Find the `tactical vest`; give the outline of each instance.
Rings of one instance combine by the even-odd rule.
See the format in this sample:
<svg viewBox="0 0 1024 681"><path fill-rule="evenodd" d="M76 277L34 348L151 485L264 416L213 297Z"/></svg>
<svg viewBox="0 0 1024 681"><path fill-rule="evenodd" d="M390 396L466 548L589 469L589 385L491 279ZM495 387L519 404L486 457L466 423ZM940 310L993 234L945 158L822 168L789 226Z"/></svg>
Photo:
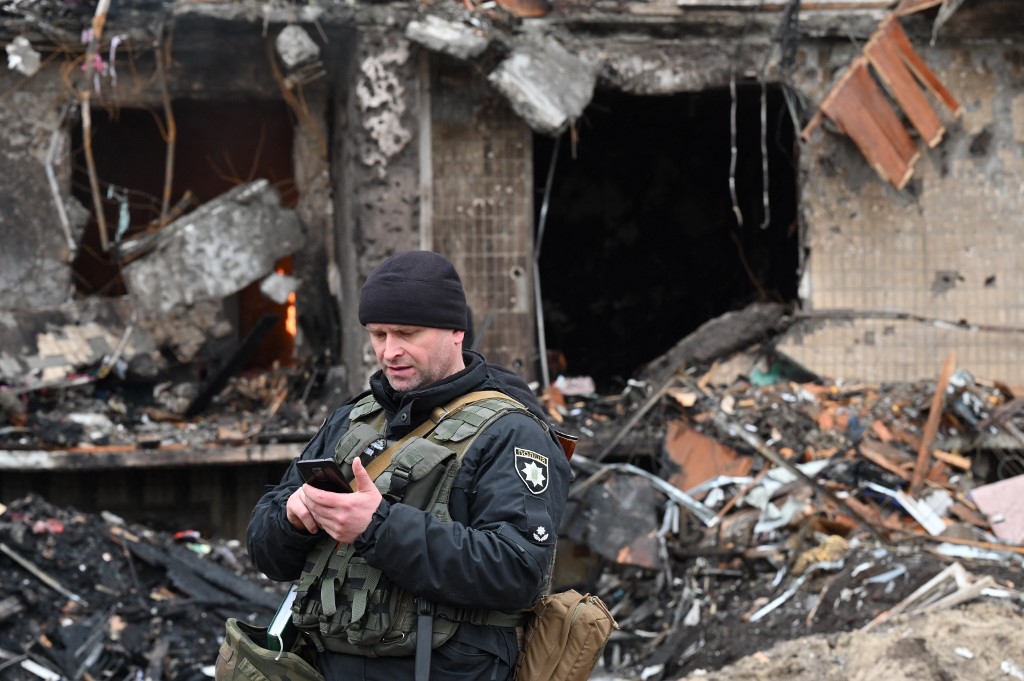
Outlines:
<svg viewBox="0 0 1024 681"><path fill-rule="evenodd" d="M343 544L326 535L307 558L293 609L293 622L320 651L330 651L371 657L412 655L416 652L418 600L356 554L353 544ZM428 434L399 443L389 466L374 481L385 498L430 511L443 522L452 522L447 502L463 457L478 434L498 418L513 411L529 415L547 430L545 424L510 397L490 397L464 405L450 414L437 409L431 419L437 424ZM386 414L371 395L357 402L350 413L350 428L335 448L334 456L351 480L353 459L363 454L378 455L388 447L382 435ZM524 623L525 615L438 605L434 613L431 647L436 648L451 638L460 622L515 627Z"/></svg>

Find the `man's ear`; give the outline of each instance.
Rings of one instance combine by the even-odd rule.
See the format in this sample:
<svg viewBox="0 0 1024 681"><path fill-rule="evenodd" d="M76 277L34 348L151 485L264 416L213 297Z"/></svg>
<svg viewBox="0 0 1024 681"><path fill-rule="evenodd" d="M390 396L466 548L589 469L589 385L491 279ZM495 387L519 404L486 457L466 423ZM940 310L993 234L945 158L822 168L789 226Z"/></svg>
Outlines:
<svg viewBox="0 0 1024 681"><path fill-rule="evenodd" d="M453 330L453 342L458 345L463 343L465 336L465 330Z"/></svg>

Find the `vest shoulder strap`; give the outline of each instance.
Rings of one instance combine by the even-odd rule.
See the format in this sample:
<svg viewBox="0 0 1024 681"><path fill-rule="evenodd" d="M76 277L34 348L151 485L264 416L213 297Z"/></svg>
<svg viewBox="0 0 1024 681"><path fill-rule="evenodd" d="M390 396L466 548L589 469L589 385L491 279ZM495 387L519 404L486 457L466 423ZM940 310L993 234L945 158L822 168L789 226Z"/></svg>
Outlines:
<svg viewBox="0 0 1024 681"><path fill-rule="evenodd" d="M529 412L520 402L498 391L489 390L469 392L444 406L433 410L431 417L370 462L366 469L370 478L374 479L389 467L395 454L405 442L415 437L425 437L445 421L466 410L467 406L482 402L490 403L490 407L483 407L484 411L489 411L491 417L497 414L502 403L507 409L510 404L514 409ZM482 418L483 412L472 410L462 419L471 418L477 426L465 429L463 439L475 433L490 417ZM373 395L359 401L353 411L362 406L361 419L383 408L373 400L373 404L377 405L376 409L365 407L364 402ZM378 418L375 424L378 428L383 426L383 421ZM461 420L458 425L465 425L467 421ZM350 420L356 420L355 415L350 415Z"/></svg>
<svg viewBox="0 0 1024 681"><path fill-rule="evenodd" d="M382 410L382 406L379 404L371 393L365 396L355 404L349 414L350 420L360 420L366 416Z"/></svg>

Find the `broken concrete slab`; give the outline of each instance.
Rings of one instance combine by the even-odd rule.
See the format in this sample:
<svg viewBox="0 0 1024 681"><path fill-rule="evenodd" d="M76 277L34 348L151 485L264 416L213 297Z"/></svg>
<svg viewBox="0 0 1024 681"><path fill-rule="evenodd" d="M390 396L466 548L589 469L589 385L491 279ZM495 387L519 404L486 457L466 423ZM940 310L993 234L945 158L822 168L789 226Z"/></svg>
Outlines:
<svg viewBox="0 0 1024 681"><path fill-rule="evenodd" d="M164 315L139 318L138 323L157 346L172 354L181 363L191 362L208 342L228 339L234 332L234 328L226 317L221 301L199 301L191 305L179 305Z"/></svg>
<svg viewBox="0 0 1024 681"><path fill-rule="evenodd" d="M269 275L260 282L260 290L263 295L277 304L284 304L288 302L290 296L295 293L301 284L301 280L295 277L275 272Z"/></svg>
<svg viewBox="0 0 1024 681"><path fill-rule="evenodd" d="M102 361L116 358L129 359L137 355L154 353L155 347L145 333L132 325L130 304L126 299L94 298L63 306L30 311L23 310L0 312L0 381L24 387L64 380L85 368L99 365Z"/></svg>
<svg viewBox="0 0 1024 681"><path fill-rule="evenodd" d="M303 231L295 211L281 207L279 194L266 179L236 187L169 225L156 235L152 250L128 263L123 270L125 282L141 313L146 316L164 315L177 306L221 299L236 292L273 271L277 260L298 251L304 241Z"/></svg>
<svg viewBox="0 0 1024 681"><path fill-rule="evenodd" d="M510 56L501 63L488 77L488 81L509 100L513 109L532 129L543 134L556 135L564 130L580 116L592 98L597 76L598 65L577 57L552 38L532 38L515 45Z"/></svg>
<svg viewBox="0 0 1024 681"><path fill-rule="evenodd" d="M318 59L320 55L320 48L304 29L294 24L288 24L278 35L275 41L275 48L285 65L289 70Z"/></svg>
<svg viewBox="0 0 1024 681"><path fill-rule="evenodd" d="M26 76L33 76L39 70L41 61L40 57L40 53L33 48L30 41L23 36L17 36L5 47L8 57L8 68L19 72Z"/></svg>
<svg viewBox="0 0 1024 681"><path fill-rule="evenodd" d="M488 47L490 40L480 29L469 26L461 22L448 20L432 15L427 15L421 20L410 21L405 30L406 38L436 52L443 53L464 60L480 55Z"/></svg>

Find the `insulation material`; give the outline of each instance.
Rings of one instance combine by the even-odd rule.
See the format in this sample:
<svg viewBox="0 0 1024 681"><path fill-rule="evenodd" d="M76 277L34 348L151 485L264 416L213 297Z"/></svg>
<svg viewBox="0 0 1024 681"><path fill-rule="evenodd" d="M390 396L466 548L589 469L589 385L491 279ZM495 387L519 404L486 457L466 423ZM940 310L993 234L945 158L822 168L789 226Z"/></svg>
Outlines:
<svg viewBox="0 0 1024 681"><path fill-rule="evenodd" d="M987 517L996 536L1007 543L1020 544L1024 543L1024 476L1018 476L976 488L970 492L971 498Z"/></svg>

